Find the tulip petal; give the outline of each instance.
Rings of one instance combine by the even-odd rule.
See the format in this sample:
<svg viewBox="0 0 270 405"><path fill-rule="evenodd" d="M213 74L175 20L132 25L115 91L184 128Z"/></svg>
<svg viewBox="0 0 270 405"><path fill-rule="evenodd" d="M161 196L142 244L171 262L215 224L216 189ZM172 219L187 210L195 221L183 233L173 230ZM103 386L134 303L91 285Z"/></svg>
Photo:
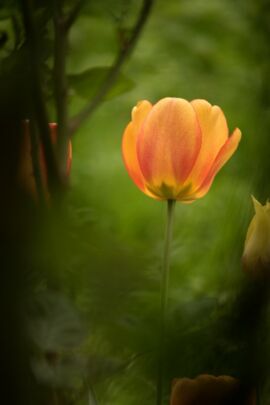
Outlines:
<svg viewBox="0 0 270 405"><path fill-rule="evenodd" d="M137 104L137 106L133 108L132 113L132 120L127 126L124 132L122 143L122 153L124 162L129 175L132 179L139 189L149 196L156 198L146 187L145 180L143 176L138 162L136 146L137 139L138 133L143 123L145 118L148 114L152 108L152 104L145 100L143 100Z"/></svg>
<svg viewBox="0 0 270 405"><path fill-rule="evenodd" d="M165 189L170 191L167 198L175 198L183 187L183 184L190 172L198 155L201 145L201 133L194 109L189 102L183 99L169 98L164 98L155 105L147 116L141 129L138 135L137 144L137 152L139 164L143 175L149 187L153 190Z"/></svg>
<svg viewBox="0 0 270 405"><path fill-rule="evenodd" d="M193 100L191 103L196 113L202 133L202 143L199 155L193 168L189 176L188 181L191 181L194 190L203 183L203 181L210 169L218 153L228 138L229 133L226 119L221 109L217 106L213 106L205 100Z"/></svg>
<svg viewBox="0 0 270 405"><path fill-rule="evenodd" d="M227 140L223 146L220 150L211 168L203 182L199 188L195 193L195 198L200 198L204 196L208 191L213 181L216 174L235 152L241 139L241 132L237 127L231 136Z"/></svg>

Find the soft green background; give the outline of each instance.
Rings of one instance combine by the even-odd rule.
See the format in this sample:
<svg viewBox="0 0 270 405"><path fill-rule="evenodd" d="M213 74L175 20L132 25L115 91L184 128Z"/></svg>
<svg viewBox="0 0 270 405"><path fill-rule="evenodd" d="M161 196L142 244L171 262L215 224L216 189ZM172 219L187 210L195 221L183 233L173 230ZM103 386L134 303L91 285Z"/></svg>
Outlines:
<svg viewBox="0 0 270 405"><path fill-rule="evenodd" d="M36 375L44 384L52 384L72 397L81 387L84 380L92 385L100 405L149 405L154 403L159 311L159 283L162 258L166 205L149 198L139 191L128 176L121 158L121 138L132 108L138 100L147 99L154 103L165 95L190 99L203 98L222 107L231 131L237 126L242 130L243 136L239 149L217 176L210 191L204 198L189 205L176 204L169 301L168 359L166 392L169 396L170 381L175 377L193 377L201 373L241 375L242 343L231 341L224 331L232 313L234 300L247 278L241 269L241 257L247 226L253 214L251 193L264 203L269 193L268 179L269 167L269 105L264 91L269 86L266 72L270 63L265 44L267 33L261 1L181 0L160 1L156 5L135 51L122 71L135 85L129 92L105 102L73 137L73 163L66 209L41 236L47 250L42 252L42 272L37 286L38 297L45 297L47 312L39 327L31 328L36 343L43 351L42 340L43 322L46 343L48 332L51 337L51 351L61 351L63 358L54 370L33 360ZM119 16L124 3L106 1L89 8L77 21L71 33L68 71L74 74L91 67L110 65L117 48L115 16ZM87 101L71 90L70 111L75 113ZM127 12L126 25L133 21L137 7L135 3ZM87 388L78 404L87 404ZM38 248L37 261L41 261Z"/></svg>

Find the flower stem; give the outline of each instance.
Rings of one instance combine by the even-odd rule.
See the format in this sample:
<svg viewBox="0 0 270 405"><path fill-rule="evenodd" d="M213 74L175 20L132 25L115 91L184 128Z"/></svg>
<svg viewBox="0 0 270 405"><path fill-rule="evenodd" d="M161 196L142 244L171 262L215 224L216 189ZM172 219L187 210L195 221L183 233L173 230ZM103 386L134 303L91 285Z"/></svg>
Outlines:
<svg viewBox="0 0 270 405"><path fill-rule="evenodd" d="M175 204L175 200L168 200L167 205L167 218L165 235L164 252L163 266L162 270L161 291L161 312L160 335L159 358L158 366L157 389L157 405L162 405L163 391L163 384L165 352L166 325L166 313L168 297L169 281L170 259L170 252L172 235L173 225L173 217Z"/></svg>

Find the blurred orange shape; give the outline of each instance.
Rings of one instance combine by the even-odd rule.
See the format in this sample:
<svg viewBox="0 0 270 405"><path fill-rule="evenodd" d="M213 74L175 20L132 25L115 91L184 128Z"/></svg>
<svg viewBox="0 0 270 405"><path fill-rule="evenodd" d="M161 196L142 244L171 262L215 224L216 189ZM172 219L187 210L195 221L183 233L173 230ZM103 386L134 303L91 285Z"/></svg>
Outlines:
<svg viewBox="0 0 270 405"><path fill-rule="evenodd" d="M190 102L180 98L163 98L154 105L145 100L141 101L132 109L132 119L125 129L122 142L122 152L125 165L130 176L139 189L149 196L159 200L175 199L186 203L202 197L207 193L217 173L230 158L237 149L242 133L236 128L230 137L226 119L221 109L217 106L213 106L204 100L194 100Z"/></svg>
<svg viewBox="0 0 270 405"><path fill-rule="evenodd" d="M38 198L36 182L34 172L33 162L32 155L32 149L30 133L30 128L29 121L25 120L23 123L23 135L22 150L19 168L19 172L20 184L36 199ZM43 191L46 198L50 197L49 196L46 162L42 144L40 144L38 148L38 157L39 169ZM72 161L72 145L70 140L68 144L66 167L66 177L68 177L70 173ZM57 139L57 123L49 123L50 134L52 143L55 148Z"/></svg>
<svg viewBox="0 0 270 405"><path fill-rule="evenodd" d="M228 376L220 376L216 377L211 375L201 375L194 379L183 378L181 379L175 379L173 382L171 396L170 405L256 405L256 397L254 389L245 390L241 389L239 381L235 378Z"/></svg>

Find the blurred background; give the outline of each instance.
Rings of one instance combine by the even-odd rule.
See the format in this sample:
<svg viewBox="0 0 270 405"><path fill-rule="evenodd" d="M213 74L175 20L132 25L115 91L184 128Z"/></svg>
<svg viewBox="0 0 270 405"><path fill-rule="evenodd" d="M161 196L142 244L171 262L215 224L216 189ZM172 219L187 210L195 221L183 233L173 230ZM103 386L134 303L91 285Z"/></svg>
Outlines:
<svg viewBox="0 0 270 405"><path fill-rule="evenodd" d="M236 126L242 130L243 137L238 151L217 176L210 191L204 198L189 205L177 203L173 238L167 339L166 396L164 403L169 404L170 383L174 377L193 377L203 373L218 375L225 374L244 379L256 386L261 404L269 405L267 370L269 360L267 304L259 300L261 294L250 291L249 278L241 269L241 259L247 227L253 215L251 193L264 204L269 196L270 76L270 6L268 0L156 0L134 51L123 66L116 82L91 116L83 122L72 136L73 157L68 189L57 208L42 209L36 200L23 191L13 191L23 140L19 121L29 117L28 110L31 56L25 52L25 38L22 11L24 2L4 1L0 8L0 67L2 138L2 200L1 204L3 241L1 306L3 310L2 337L3 372L7 381L5 388L11 404L94 405L149 405L155 403L161 269L166 205L149 198L139 191L127 175L121 156L121 138L133 107L139 100L146 99L154 103L162 97L170 96L188 99L202 98L223 108L231 132ZM70 30L66 64L68 83L68 115L75 116L96 92L108 68L125 42L142 4L134 0L103 0L83 4ZM53 56L50 2L32 2L38 24L38 37L42 44L43 92L50 122L56 120L50 76Z"/></svg>

